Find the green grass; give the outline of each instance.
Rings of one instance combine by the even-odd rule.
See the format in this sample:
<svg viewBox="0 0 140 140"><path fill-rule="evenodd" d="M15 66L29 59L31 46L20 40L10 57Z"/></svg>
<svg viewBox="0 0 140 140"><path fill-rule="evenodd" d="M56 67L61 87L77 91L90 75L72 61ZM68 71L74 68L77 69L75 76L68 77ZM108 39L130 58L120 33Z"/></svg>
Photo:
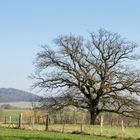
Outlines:
<svg viewBox="0 0 140 140"><path fill-rule="evenodd" d="M122 126L112 126L112 127L108 125L104 125L103 130L103 131L102 135L110 137L112 136L115 137L132 138L140 138L140 128L136 127L137 128L133 127L126 127L124 132L122 132L121 127ZM83 125L82 130L83 132L93 135L100 135L100 126L98 125L93 126L91 125ZM77 123L76 125L72 124L65 124L64 128L64 132L69 133L74 132L72 131L76 131L80 132L81 130L80 124L78 125ZM57 124L53 125L49 125L49 130L51 131L62 132L63 128L63 125ZM45 129L45 125L36 125L35 124L34 129L39 130L43 130Z"/></svg>
<svg viewBox="0 0 140 140"><path fill-rule="evenodd" d="M30 131L17 129L1 128L0 129L0 140L116 140L112 138L102 137L92 136L84 135L68 134L50 132L40 131ZM115 139L118 140L120 139Z"/></svg>
<svg viewBox="0 0 140 140"><path fill-rule="evenodd" d="M12 115L17 117L20 113L24 112L26 110L4 110L2 115L5 116L12 116Z"/></svg>
<svg viewBox="0 0 140 140"><path fill-rule="evenodd" d="M110 136L119 137L130 138L128 137L135 138L140 138L140 126L139 128L131 127L127 127L125 128L125 132L123 133L121 129L121 126L112 126L112 127L108 125L104 125L103 130L103 135L110 137ZM20 112L25 113L23 112L27 110L3 110L2 114L2 119L0 120L1 125L4 126L8 127L9 125L9 124L4 125L4 117L7 116L7 124L9 120L9 116L11 116L12 122L13 123L15 123L15 125L10 125L11 128L12 126L17 127L18 125L18 119ZM93 126L89 125L83 125L82 129L83 131L84 132L93 135L100 135L100 126L98 125ZM74 131L81 131L81 127L80 124L66 124L64 127L64 132L66 133L70 133ZM53 125L49 125L49 130L52 131L58 132L62 132L63 128L63 125L57 124ZM44 131L45 128L45 124L39 125L35 124L33 128L35 130L40 130ZM26 125L24 123L23 127L24 128L30 130L28 129L32 129L32 127L27 124ZM23 122L28 123L30 122L27 120L25 120L29 118L25 118L23 114Z"/></svg>
<svg viewBox="0 0 140 140"><path fill-rule="evenodd" d="M19 114L24 112L26 110L3 110L1 117L1 118L5 119L6 116L7 122L9 121L9 116L11 116L11 119L12 123L17 123L18 121ZM3 119L3 121L4 121L4 120Z"/></svg>

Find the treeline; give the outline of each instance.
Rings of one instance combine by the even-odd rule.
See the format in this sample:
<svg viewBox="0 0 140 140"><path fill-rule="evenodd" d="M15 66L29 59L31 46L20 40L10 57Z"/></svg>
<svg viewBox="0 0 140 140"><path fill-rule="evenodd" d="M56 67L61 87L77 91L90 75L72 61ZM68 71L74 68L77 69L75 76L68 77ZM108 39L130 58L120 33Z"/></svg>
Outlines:
<svg viewBox="0 0 140 140"><path fill-rule="evenodd" d="M90 117L89 113L85 110L81 110L76 108L74 108L68 107L70 108L66 108L62 110L55 112L55 111L50 113L49 116L51 122L49 123L60 124L64 124L62 123L69 124L90 124ZM114 125L119 126L121 125L121 121L123 120L126 127L137 126L139 127L140 126L140 114L136 114L138 115L136 118L132 118L124 116L120 114L112 113L108 112L104 112L100 114L97 118L95 124L99 125L101 120L101 116L102 116L104 120L104 124L107 125L113 126Z"/></svg>
<svg viewBox="0 0 140 140"><path fill-rule="evenodd" d="M20 107L21 108L14 106L13 106L10 104L2 104L1 106L0 104L0 109L11 109L9 110L13 109L16 110L16 109L20 110L18 109L23 110L29 110L31 108L27 108L23 107L24 108Z"/></svg>
<svg viewBox="0 0 140 140"><path fill-rule="evenodd" d="M25 110L24 108L24 113L22 109L21 112L23 113L24 123L28 123L30 120L30 119L34 119L34 123L37 124L41 124L45 122L46 114L47 113L49 117L49 123L52 124L90 124L90 117L89 113L85 110L81 109L78 109L74 107L68 107L58 111L52 110L54 111L49 112L46 110L41 109L37 108L29 109ZM122 119L125 127L139 127L140 125L140 114L135 118L125 117L125 116L113 113L103 112L105 113L101 113L97 118L95 124L98 125L100 124L101 120L101 115L103 118L104 125L116 126L120 126L121 124ZM8 112L8 115L4 116L4 109L16 110L17 108L12 106L8 104L3 104L5 105L1 105L1 111L0 113L1 119L4 123L5 116L8 120L10 115ZM13 115L12 113L11 116ZM17 117L18 119L18 114Z"/></svg>

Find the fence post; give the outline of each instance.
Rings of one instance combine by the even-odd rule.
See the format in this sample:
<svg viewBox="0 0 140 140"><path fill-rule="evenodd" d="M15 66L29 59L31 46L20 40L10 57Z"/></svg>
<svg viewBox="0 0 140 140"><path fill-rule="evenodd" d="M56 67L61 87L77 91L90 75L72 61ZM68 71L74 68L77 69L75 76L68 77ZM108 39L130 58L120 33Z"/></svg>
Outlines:
<svg viewBox="0 0 140 140"><path fill-rule="evenodd" d="M7 124L7 119L5 115L5 121L4 119L5 123L4 121L5 125Z"/></svg>
<svg viewBox="0 0 140 140"><path fill-rule="evenodd" d="M30 115L29 120L29 125L31 128L32 124L32 117Z"/></svg>
<svg viewBox="0 0 140 140"><path fill-rule="evenodd" d="M21 128L22 126L22 113L20 113L19 116L19 123L18 128Z"/></svg>
<svg viewBox="0 0 140 140"><path fill-rule="evenodd" d="M80 124L80 132L82 133L83 132L82 125L82 121Z"/></svg>
<svg viewBox="0 0 140 140"><path fill-rule="evenodd" d="M11 125L11 116L9 116L9 128Z"/></svg>
<svg viewBox="0 0 140 140"><path fill-rule="evenodd" d="M83 133L83 123L84 125L83 121L84 123L84 118L82 116L80 126L80 132Z"/></svg>
<svg viewBox="0 0 140 140"><path fill-rule="evenodd" d="M137 120L138 120L138 128L140 125L140 115Z"/></svg>
<svg viewBox="0 0 140 140"><path fill-rule="evenodd" d="M32 116L32 130L34 128L35 120L34 116L33 118Z"/></svg>
<svg viewBox="0 0 140 140"><path fill-rule="evenodd" d="M9 116L9 124L11 124L11 116Z"/></svg>
<svg viewBox="0 0 140 140"><path fill-rule="evenodd" d="M48 114L46 114L46 118L45 125L45 131L48 131L48 125L49 121Z"/></svg>
<svg viewBox="0 0 140 140"><path fill-rule="evenodd" d="M123 134L124 132L124 123L122 119L121 124Z"/></svg>
<svg viewBox="0 0 140 140"><path fill-rule="evenodd" d="M62 127L62 133L64 133L65 122L63 120Z"/></svg>
<svg viewBox="0 0 140 140"><path fill-rule="evenodd" d="M103 131L103 116L101 116L100 129L100 135L102 135Z"/></svg>

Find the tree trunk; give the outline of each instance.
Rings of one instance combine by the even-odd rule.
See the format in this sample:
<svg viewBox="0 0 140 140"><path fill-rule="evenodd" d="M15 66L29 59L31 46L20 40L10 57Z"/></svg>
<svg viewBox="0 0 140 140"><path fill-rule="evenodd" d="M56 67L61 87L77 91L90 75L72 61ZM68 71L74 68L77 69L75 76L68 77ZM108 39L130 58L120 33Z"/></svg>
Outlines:
<svg viewBox="0 0 140 140"><path fill-rule="evenodd" d="M88 112L90 112L90 123L91 125L95 125L95 122L97 117L99 113L98 114L97 110L92 109Z"/></svg>
<svg viewBox="0 0 140 140"><path fill-rule="evenodd" d="M138 118L138 128L140 125L140 118Z"/></svg>
<svg viewBox="0 0 140 140"><path fill-rule="evenodd" d="M92 101L90 107L89 111L90 115L90 123L91 125L95 125L95 121L96 121L98 114L99 116L98 104L99 100L97 99L96 99Z"/></svg>

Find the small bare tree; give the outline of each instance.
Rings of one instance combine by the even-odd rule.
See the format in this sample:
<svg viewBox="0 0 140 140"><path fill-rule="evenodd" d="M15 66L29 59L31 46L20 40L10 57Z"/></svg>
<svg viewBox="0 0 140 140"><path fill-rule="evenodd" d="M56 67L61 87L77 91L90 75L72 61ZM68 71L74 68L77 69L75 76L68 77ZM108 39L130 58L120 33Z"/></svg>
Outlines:
<svg viewBox="0 0 140 140"><path fill-rule="evenodd" d="M45 45L41 47L44 49L37 54L37 58L35 62L36 70L32 77L32 78L36 80L34 86L46 89L55 89L53 95L57 88L60 91L59 98L54 98L51 102L51 107L54 107L58 109L71 105L88 110L91 117L90 124L94 124L96 119L100 112L106 111L109 112L114 112L128 116L132 117L132 114L135 110L136 103L134 99L134 95L139 95L140 89L140 76L139 71L132 69L127 65L129 61L135 61L139 59L138 55L133 55L133 50L138 46L134 43L128 41L124 39L119 35L115 33L111 33L101 28L96 35L96 33L90 33L90 41L86 41L81 37L76 37L72 35L60 36L54 41L56 46L54 49Z"/></svg>

